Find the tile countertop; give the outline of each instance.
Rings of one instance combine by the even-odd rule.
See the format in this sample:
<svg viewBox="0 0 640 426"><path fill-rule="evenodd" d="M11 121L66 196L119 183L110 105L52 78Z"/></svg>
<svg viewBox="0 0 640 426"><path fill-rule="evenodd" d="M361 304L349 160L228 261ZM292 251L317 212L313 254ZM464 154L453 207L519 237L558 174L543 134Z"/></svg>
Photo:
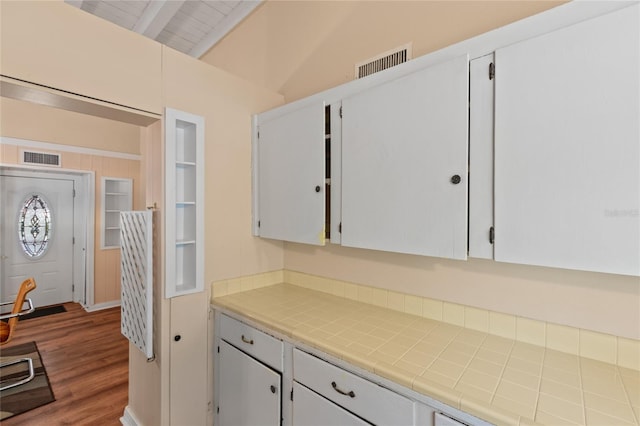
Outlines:
<svg viewBox="0 0 640 426"><path fill-rule="evenodd" d="M270 329L378 375L493 423L531 425L640 425L640 372L610 364L496 336L319 292L288 284L278 284L214 299L213 305L244 316Z"/></svg>

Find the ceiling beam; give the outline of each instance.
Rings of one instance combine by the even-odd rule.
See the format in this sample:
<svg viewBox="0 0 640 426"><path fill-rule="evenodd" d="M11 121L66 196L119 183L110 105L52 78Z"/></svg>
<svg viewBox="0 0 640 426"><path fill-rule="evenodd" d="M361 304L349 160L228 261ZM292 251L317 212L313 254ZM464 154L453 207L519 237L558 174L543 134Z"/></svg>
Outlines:
<svg viewBox="0 0 640 426"><path fill-rule="evenodd" d="M0 76L0 91L4 97L60 109L89 115L146 127L162 119L160 115L96 99L90 98L84 96L14 79L10 77Z"/></svg>
<svg viewBox="0 0 640 426"><path fill-rule="evenodd" d="M149 2L142 15L137 22L133 29L133 30L150 38L155 39L162 31L184 3L184 0L153 0Z"/></svg>
<svg viewBox="0 0 640 426"><path fill-rule="evenodd" d="M229 32L252 12L255 8L261 4L262 0L245 0L247 1L242 1L202 39L199 43L194 46L188 54L193 57L198 58L200 57L216 44Z"/></svg>
<svg viewBox="0 0 640 426"><path fill-rule="evenodd" d="M66 0L65 2L78 8L81 9L82 7L83 0Z"/></svg>

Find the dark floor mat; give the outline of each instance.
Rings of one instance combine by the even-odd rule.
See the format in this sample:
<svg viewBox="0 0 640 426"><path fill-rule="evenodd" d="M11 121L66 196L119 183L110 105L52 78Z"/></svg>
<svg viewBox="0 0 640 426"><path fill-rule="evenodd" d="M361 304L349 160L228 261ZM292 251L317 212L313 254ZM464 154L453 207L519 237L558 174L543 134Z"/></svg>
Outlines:
<svg viewBox="0 0 640 426"><path fill-rule="evenodd" d="M59 313L66 312L66 308L62 305L54 305L46 307L38 308L33 312L22 316L21 315L20 320L24 320L36 318L50 315Z"/></svg>

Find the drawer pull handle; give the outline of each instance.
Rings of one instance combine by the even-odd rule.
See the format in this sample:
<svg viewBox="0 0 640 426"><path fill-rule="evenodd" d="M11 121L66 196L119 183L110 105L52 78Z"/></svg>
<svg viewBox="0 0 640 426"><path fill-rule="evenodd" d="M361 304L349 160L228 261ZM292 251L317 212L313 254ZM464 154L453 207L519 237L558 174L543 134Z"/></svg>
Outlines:
<svg viewBox="0 0 640 426"><path fill-rule="evenodd" d="M346 396L353 398L355 397L355 393L352 391L346 392L342 390L337 386L336 382L332 382L331 384L334 390L339 393Z"/></svg>
<svg viewBox="0 0 640 426"><path fill-rule="evenodd" d="M254 343L253 339L247 339L243 334L241 337L242 341L248 344L253 345Z"/></svg>

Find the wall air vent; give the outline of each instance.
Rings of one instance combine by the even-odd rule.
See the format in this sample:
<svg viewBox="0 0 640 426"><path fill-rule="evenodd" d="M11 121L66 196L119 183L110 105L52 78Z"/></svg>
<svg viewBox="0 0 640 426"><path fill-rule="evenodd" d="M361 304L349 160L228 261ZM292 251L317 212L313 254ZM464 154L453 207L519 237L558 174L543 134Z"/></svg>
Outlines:
<svg viewBox="0 0 640 426"><path fill-rule="evenodd" d="M61 167L61 155L59 154L21 150L21 164L31 164L48 166L57 167Z"/></svg>
<svg viewBox="0 0 640 426"><path fill-rule="evenodd" d="M412 58L412 44L408 43L395 49L388 51L369 59L356 64L355 67L355 78L358 79L395 66L402 63L406 62Z"/></svg>

